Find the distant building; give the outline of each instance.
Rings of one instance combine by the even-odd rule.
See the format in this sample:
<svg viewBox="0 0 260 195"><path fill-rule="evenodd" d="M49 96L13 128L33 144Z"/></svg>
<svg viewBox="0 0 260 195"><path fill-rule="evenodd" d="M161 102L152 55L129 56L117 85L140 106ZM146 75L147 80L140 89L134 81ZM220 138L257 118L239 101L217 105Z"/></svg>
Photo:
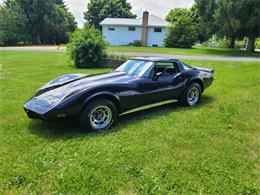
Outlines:
<svg viewBox="0 0 260 195"><path fill-rule="evenodd" d="M143 14L143 18L132 19L128 18L107 18L100 23L102 27L102 32L106 39L110 45L128 45L136 40L141 41L142 46L158 47L162 47L164 44L164 39L167 32L167 28L170 24L166 21L156 16L152 15L149 16L149 12L145 11Z"/></svg>

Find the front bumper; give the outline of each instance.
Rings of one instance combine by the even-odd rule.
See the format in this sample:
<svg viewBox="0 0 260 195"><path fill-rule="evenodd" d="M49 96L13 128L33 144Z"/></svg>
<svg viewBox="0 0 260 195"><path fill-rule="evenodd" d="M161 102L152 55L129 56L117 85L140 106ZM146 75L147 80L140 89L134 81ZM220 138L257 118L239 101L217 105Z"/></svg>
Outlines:
<svg viewBox="0 0 260 195"><path fill-rule="evenodd" d="M50 105L43 103L45 102L36 98L33 98L26 102L23 108L27 115L29 119L38 119L49 122L61 120L65 118L74 118L77 116L78 116L82 109L82 105L73 105L65 107L59 107L58 105L54 106L50 106Z"/></svg>
<svg viewBox="0 0 260 195"><path fill-rule="evenodd" d="M23 108L27 115L30 119L38 119L46 121L49 121L55 118L55 114L56 114L53 108L55 107L51 105L50 105L44 101L41 100L34 97L35 98L33 98L26 102Z"/></svg>

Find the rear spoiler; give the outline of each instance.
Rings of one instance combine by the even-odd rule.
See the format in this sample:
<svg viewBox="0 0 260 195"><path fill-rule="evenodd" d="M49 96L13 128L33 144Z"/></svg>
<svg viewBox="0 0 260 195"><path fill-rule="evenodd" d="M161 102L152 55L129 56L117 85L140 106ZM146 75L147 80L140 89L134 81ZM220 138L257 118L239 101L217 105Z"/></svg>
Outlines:
<svg viewBox="0 0 260 195"><path fill-rule="evenodd" d="M201 67L194 67L195 69L203 71L208 72L213 74L214 73L214 69L205 68Z"/></svg>

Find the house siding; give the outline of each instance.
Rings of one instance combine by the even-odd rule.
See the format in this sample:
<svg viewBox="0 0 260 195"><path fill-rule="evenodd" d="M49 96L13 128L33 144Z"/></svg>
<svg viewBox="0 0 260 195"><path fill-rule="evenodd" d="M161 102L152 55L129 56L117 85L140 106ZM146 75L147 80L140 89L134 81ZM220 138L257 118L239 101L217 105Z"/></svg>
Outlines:
<svg viewBox="0 0 260 195"><path fill-rule="evenodd" d="M164 45L164 40L167 33L167 28L163 27L161 29L163 30L160 32L154 32L154 28L156 27L148 27L147 44L147 46L152 47L153 45L157 45L159 47L163 47Z"/></svg>
<svg viewBox="0 0 260 195"><path fill-rule="evenodd" d="M102 32L105 37L106 41L111 45L116 46L124 45L128 45L134 41L137 40L141 41L141 36L142 28L139 26L135 26L135 31L129 31L129 26L122 26L111 25L107 26L102 26ZM154 32L154 27L148 27L147 44L147 46L151 47L155 45L159 47L163 47L164 45L164 40L167 33L167 28L165 27L160 27L162 28L162 32ZM108 30L110 28L114 28L115 30L114 31Z"/></svg>
<svg viewBox="0 0 260 195"><path fill-rule="evenodd" d="M106 41L111 45L116 45L114 46L123 45L128 45L134 41L136 40L140 40L141 38L141 27L135 27L135 31L129 31L129 26L114 26L110 25L112 26L102 26L102 32L105 37ZM116 29L114 31L108 30L108 28L112 28Z"/></svg>

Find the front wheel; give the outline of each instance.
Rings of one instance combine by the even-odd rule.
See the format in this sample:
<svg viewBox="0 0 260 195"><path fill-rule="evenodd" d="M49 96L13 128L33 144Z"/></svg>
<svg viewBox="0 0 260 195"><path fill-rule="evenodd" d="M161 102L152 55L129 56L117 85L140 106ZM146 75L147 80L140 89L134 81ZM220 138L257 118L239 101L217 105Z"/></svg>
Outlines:
<svg viewBox="0 0 260 195"><path fill-rule="evenodd" d="M90 130L97 131L99 132L107 129L113 125L117 120L118 116L118 113L116 108L114 104L110 100L104 99L100 99L92 102L85 108L81 114L80 118L80 122L83 128Z"/></svg>
<svg viewBox="0 0 260 195"><path fill-rule="evenodd" d="M182 96L179 100L182 105L188 106L192 107L198 105L199 101L200 103L201 93L201 86L197 83L193 83L189 85L185 90Z"/></svg>

